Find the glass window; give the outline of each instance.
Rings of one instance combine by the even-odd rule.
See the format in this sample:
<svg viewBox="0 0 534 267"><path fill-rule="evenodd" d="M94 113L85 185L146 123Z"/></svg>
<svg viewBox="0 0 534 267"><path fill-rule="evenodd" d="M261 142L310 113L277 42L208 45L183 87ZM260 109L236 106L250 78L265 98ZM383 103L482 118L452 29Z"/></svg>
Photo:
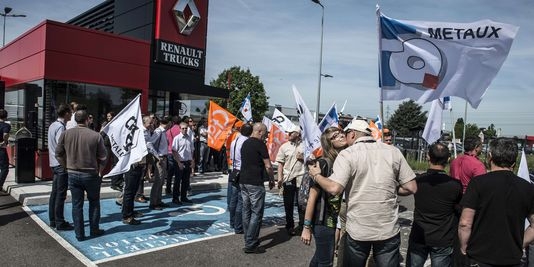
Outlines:
<svg viewBox="0 0 534 267"><path fill-rule="evenodd" d="M47 115L50 119L48 125L55 120L57 116L55 112L56 107L62 103L69 104L73 102L80 104L86 105L88 113L93 116L94 130L99 131L102 125L106 120L106 114L111 111L117 113L121 111L131 100L137 96L140 92L132 89L100 85L51 80L46 80L46 86L47 104L49 108Z"/></svg>
<svg viewBox="0 0 534 267"><path fill-rule="evenodd" d="M43 117L44 113L43 104L43 79L31 82L22 84L12 87L6 89L5 98L5 108L8 113L8 120L11 124L12 128L11 136L13 137L17 131L23 127L25 127L31 132L33 137L37 139L38 143L38 148L41 148L45 138L45 122Z"/></svg>

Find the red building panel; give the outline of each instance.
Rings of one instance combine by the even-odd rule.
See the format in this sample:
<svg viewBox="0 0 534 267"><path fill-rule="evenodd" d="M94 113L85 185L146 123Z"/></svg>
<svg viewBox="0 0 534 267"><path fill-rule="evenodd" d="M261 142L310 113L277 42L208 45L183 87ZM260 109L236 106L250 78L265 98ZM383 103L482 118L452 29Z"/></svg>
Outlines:
<svg viewBox="0 0 534 267"><path fill-rule="evenodd" d="M156 0L156 20L155 39L160 39L205 50L207 37L208 13L208 0L195 0L194 3L200 15L200 19L193 32L189 35L184 35L180 34L176 19L174 15L173 9L180 0ZM187 9L185 13L189 13Z"/></svg>
<svg viewBox="0 0 534 267"><path fill-rule="evenodd" d="M65 24L51 21L45 21L21 36L0 51L0 74L7 83L7 87L17 84L42 78L98 84L136 89L148 90L149 65L150 61L150 46L149 42Z"/></svg>

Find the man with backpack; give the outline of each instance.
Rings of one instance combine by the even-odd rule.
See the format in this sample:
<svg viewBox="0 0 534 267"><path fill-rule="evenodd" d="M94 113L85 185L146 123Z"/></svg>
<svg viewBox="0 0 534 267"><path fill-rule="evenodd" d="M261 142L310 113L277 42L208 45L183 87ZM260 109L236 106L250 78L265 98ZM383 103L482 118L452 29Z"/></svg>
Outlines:
<svg viewBox="0 0 534 267"><path fill-rule="evenodd" d="M300 127L293 124L289 130L288 128L288 141L280 146L276 159L278 166L278 188L282 188L285 212L286 224L285 228L288 234L292 236L302 229L304 218L304 210L298 207L299 223L299 227L295 229L293 214L295 203L295 199L298 198L298 192L305 170L303 157L304 147L301 138Z"/></svg>

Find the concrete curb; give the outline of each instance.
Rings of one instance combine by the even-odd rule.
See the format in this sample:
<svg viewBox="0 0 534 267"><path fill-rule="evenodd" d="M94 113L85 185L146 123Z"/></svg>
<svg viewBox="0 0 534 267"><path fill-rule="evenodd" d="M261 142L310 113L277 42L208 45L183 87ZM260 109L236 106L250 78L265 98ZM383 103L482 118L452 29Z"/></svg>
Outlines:
<svg viewBox="0 0 534 267"><path fill-rule="evenodd" d="M35 183L15 183L14 168L11 168L5 183L4 187L9 194L18 201L25 206L38 205L43 205L48 203L53 181L44 181L37 179ZM220 172L210 172L212 173L200 174L192 177L191 187L193 191L207 191L227 188L228 175L223 174ZM101 188L101 199L116 198L120 193L110 188L110 180L103 180ZM151 183L145 182L145 195L149 196L151 189ZM66 202L70 202L71 198L70 191L68 191Z"/></svg>

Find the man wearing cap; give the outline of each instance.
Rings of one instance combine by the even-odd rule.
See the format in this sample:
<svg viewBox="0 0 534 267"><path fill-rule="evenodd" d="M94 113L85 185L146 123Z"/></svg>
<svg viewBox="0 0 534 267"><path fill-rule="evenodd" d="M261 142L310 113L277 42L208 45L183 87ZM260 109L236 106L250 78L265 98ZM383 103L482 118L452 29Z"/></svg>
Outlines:
<svg viewBox="0 0 534 267"><path fill-rule="evenodd" d="M345 191L348 207L344 248L343 266L365 266L367 259L372 247L375 263L379 266L400 266L400 226L398 220L398 206L397 199L398 195L408 195L417 192L417 185L414 179L415 175L400 151L396 147L377 142L372 138L368 123L363 120L355 119L345 128L345 132L354 132L356 140L354 144L340 152L333 165L333 174L329 177L323 177L318 163L309 167L309 173L318 184L330 194L335 195Z"/></svg>
<svg viewBox="0 0 534 267"><path fill-rule="evenodd" d="M278 188L282 188L286 220L286 225L285 227L289 235L295 235L298 230L302 229L302 225L304 220L304 211L298 208L299 222L299 228L295 229L293 213L295 204L295 200L298 196L298 189L305 171L303 158L304 148L301 138L300 127L293 124L288 130L288 141L280 146L276 159L278 166Z"/></svg>

